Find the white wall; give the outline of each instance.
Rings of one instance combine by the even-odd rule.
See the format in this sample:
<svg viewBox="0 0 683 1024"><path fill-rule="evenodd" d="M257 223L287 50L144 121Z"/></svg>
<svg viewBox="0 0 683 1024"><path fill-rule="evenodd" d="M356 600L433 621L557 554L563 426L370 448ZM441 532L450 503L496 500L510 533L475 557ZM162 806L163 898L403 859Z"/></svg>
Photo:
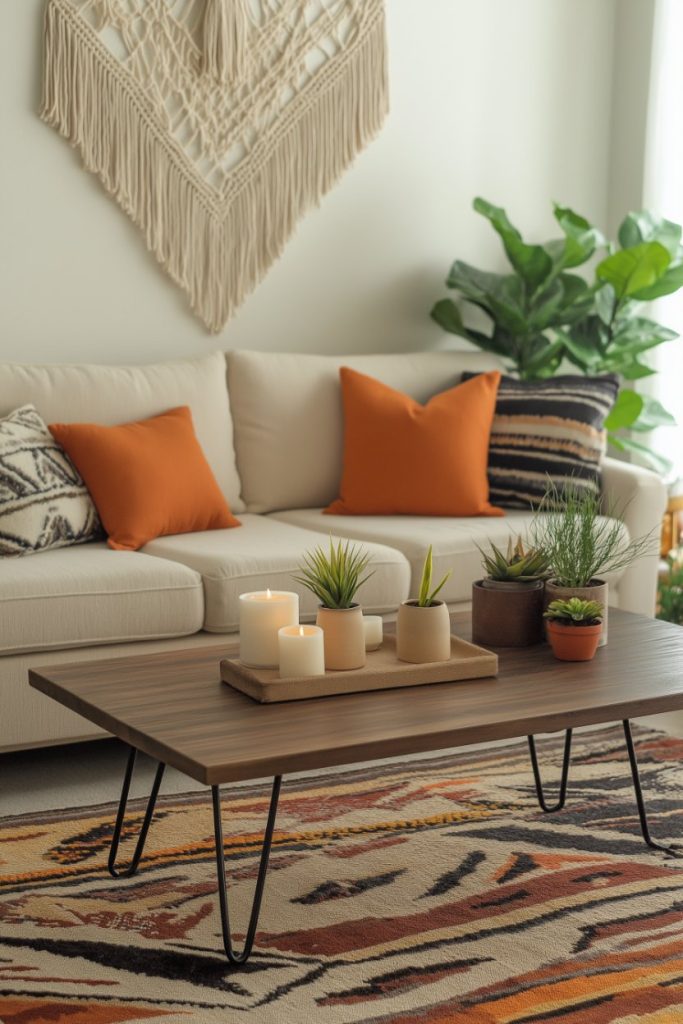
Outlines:
<svg viewBox="0 0 683 1024"><path fill-rule="evenodd" d="M43 0L0 0L3 30L0 39L2 151L0 155L0 359L28 361L145 361L201 353L217 347L332 351L397 350L439 345L444 340L427 315L453 257L493 266L501 260L498 246L486 224L470 210L476 193L508 206L511 215L530 235L551 233L550 201L566 202L606 226L608 211L608 163L615 1L603 0L387 0L393 110L383 132L319 208L307 216L283 256L220 336L211 337L189 311L183 294L170 283L145 248L136 229L92 177L80 169L77 156L57 134L38 121Z"/></svg>
<svg viewBox="0 0 683 1024"><path fill-rule="evenodd" d="M656 0L618 0L618 16L615 27L613 59L613 95L610 146L608 217L607 229L612 237L616 237L618 227L627 211L642 208L644 204L646 143L655 7Z"/></svg>

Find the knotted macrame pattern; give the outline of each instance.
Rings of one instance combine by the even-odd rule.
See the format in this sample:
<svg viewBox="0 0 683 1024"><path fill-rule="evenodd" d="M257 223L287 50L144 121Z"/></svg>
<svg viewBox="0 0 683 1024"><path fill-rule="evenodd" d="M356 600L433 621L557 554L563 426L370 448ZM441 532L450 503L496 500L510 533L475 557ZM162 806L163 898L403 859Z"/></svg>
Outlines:
<svg viewBox="0 0 683 1024"><path fill-rule="evenodd" d="M387 94L383 0L47 0L45 28L45 71L41 117L77 147L87 168L95 173L144 234L148 246L176 283L188 293L193 308L213 332L219 330L281 252L300 216L332 186L357 153L379 130L387 109Z"/></svg>

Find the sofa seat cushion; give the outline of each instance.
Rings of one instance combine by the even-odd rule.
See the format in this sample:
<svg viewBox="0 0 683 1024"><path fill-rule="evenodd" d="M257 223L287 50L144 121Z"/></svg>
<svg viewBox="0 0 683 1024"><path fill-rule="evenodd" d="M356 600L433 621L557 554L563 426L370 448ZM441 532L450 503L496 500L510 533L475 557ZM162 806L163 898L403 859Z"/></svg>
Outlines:
<svg viewBox="0 0 683 1024"><path fill-rule="evenodd" d="M0 634L0 654L7 654L190 635L201 629L203 618L203 595L200 577L189 568L137 553L112 551L105 543L96 542L75 547L44 551L24 559L3 559L0 577L0 614L3 624Z"/></svg>
<svg viewBox="0 0 683 1024"><path fill-rule="evenodd" d="M318 533L263 516L245 514L240 517L242 528L180 535L155 539L142 549L145 553L181 563L200 573L203 580L205 607L204 629L211 632L236 632L239 627L238 597L241 593L269 588L276 590L291 590L299 593L301 617L310 621L315 617L317 602L312 594L293 580L305 553L316 546L329 544L329 534L324 531L326 523L318 523ZM410 567L404 555L388 546L370 543L368 548L374 573L358 594L365 611L376 613L392 611L409 595Z"/></svg>
<svg viewBox="0 0 683 1024"><path fill-rule="evenodd" d="M429 545L433 545L434 577L437 582L448 570L453 572L439 595L448 603L470 601L472 582L482 577L481 556L477 546L486 550L489 541L505 549L509 537L525 536L534 513L510 510L503 519L484 517L458 518L402 516L344 516L323 515L320 509L301 509L274 513L269 518L308 529L320 529L321 520L333 535L388 545L402 552L410 563L412 575L411 594L415 594L419 585L423 564ZM606 575L607 581L613 584L622 576L621 572Z"/></svg>

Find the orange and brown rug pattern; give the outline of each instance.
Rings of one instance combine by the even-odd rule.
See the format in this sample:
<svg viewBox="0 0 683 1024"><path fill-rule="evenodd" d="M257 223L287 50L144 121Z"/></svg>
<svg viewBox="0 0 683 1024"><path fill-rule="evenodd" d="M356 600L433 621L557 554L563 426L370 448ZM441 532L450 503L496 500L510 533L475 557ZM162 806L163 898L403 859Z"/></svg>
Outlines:
<svg viewBox="0 0 683 1024"><path fill-rule="evenodd" d="M245 969L232 970L221 956L210 803L203 793L161 799L138 876L115 883L105 868L115 806L98 806L0 820L0 1019L6 1024L104 1024L155 1020L163 1024L359 1024L616 1024L673 1024L683 1021L683 863L648 851L641 840L620 728L577 735L567 808L551 817L541 813L535 801L526 745L457 753L285 781L255 953ZM224 791L226 849L235 932L239 936L254 884L258 849L269 796L267 787L243 785ZM639 729L636 737L654 833L669 839L683 838L683 741ZM549 785L558 777L562 742L554 736L538 743L542 766ZM129 825L135 831L144 811L140 803L132 804Z"/></svg>

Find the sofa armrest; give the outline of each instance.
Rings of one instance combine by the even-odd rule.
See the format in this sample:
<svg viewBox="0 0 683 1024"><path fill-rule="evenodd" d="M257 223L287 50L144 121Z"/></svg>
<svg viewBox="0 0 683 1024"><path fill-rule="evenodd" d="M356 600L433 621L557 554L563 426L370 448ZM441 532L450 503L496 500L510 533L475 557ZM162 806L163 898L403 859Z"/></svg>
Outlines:
<svg viewBox="0 0 683 1024"><path fill-rule="evenodd" d="M615 508L621 513L631 538L641 537L651 532L657 539L667 501L667 492L665 484L657 474L649 470L611 458L605 458L602 465L602 491L606 509ZM627 610L651 616L655 614L657 578L659 559L658 543L653 542L653 552L628 567L618 584L619 606Z"/></svg>

